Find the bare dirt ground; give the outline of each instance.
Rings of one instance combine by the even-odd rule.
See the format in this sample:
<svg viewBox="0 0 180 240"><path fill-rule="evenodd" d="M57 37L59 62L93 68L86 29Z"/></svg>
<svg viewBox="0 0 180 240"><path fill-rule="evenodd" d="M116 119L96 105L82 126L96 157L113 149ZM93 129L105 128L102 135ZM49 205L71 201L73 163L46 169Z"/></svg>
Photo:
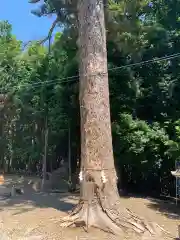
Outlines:
<svg viewBox="0 0 180 240"><path fill-rule="evenodd" d="M26 185L24 194L9 198L0 196L0 240L38 240L44 239L49 240L58 240L62 239L71 240L95 240L102 239L121 240L120 238L96 229L89 229L89 233L85 232L83 228L75 229L70 228L64 229L60 227L60 220L62 217L67 215L67 211L71 209L77 202L79 196L74 195L51 193L39 193L34 191L27 186ZM156 222L172 234L172 235L177 236L177 227L180 222L180 206L176 207L174 203L167 202L153 199L146 199L135 197L121 198L122 205L128 208L143 217ZM7 186L12 181L12 178L6 178L6 182Z"/></svg>

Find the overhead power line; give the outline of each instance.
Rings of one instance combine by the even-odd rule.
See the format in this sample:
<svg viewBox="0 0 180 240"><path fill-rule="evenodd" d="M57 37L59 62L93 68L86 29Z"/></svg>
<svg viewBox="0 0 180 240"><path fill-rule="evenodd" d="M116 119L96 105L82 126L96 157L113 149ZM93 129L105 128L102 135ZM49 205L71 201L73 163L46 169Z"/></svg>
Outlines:
<svg viewBox="0 0 180 240"><path fill-rule="evenodd" d="M180 57L180 53L176 53L178 54L167 55L163 57L156 58L148 60L135 63L125 65L117 67L110 68L109 67L108 72L112 71L119 70L130 67L134 67L138 66L145 65L152 63L160 62L169 60L173 59L178 58ZM79 77L79 75L76 75L72 76L61 78L55 80L51 80L34 83L27 83L17 86L17 90L21 88L22 87L32 87L34 88L39 87L44 84L47 86L49 86L55 83L64 83L75 82ZM98 73L93 74L90 76L103 75L107 74L107 72L104 73L100 72ZM10 89L14 89L13 86L12 88L8 88ZM88 75L84 75L85 78Z"/></svg>

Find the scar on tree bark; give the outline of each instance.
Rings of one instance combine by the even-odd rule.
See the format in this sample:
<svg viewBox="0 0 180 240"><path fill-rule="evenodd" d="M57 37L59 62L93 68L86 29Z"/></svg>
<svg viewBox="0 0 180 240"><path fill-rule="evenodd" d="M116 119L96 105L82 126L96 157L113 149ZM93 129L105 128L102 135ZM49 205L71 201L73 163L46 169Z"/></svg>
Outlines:
<svg viewBox="0 0 180 240"><path fill-rule="evenodd" d="M172 235L157 224L153 222L150 222L138 216L128 209L122 207L118 193L114 193L115 197L113 203L106 196L107 189L111 186L108 186L108 181L99 185L95 183L96 175L100 173L94 170L95 173L91 174L87 171L85 181L82 181L81 186L82 191L81 196L79 202L76 207L72 210L68 216L62 219L60 226L63 227L83 227L88 232L89 227L93 227L98 228L102 230L116 235L130 234L137 234L137 237L149 237L157 239L157 237L165 236L171 238L175 239Z"/></svg>
<svg viewBox="0 0 180 240"><path fill-rule="evenodd" d="M108 150L103 153L100 159L106 158L106 162L112 162L113 159L111 142L110 125L108 78L106 46L106 33L104 23L104 7L101 0L96 1L94 0L89 1L81 0L79 3L78 13L79 17L79 33L80 65L80 90L82 108L81 113L86 116L85 110L90 110L88 116L82 118L82 126L86 125L86 131L90 130L99 131L93 140L97 137L100 139L101 135L103 135L103 141L99 141L94 145L95 149L94 148L90 154L87 144L82 147L83 151L83 154L88 155L88 159L96 160L94 153L103 147ZM94 168L93 170L89 170L85 167L83 171L84 178L81 182L81 194L79 202L77 205L67 217L62 219L61 227L73 226L88 227L95 227L114 234L120 235L124 232L129 233L135 233L140 236L146 237L151 236L159 240L159 235L164 234L172 239L173 237L156 223L153 223L141 218L129 210L122 207L115 182L111 180L117 176L108 169L106 175L107 181L103 181L100 176L100 171ZM50 40L53 30L59 20L57 15L57 19L53 23L48 35L40 44L49 39ZM101 123L101 131L98 130L98 119L103 118L105 119ZM84 140L85 130L83 126L82 133L82 137ZM32 4L37 2L40 0L31 0ZM92 117L96 124L91 124ZM85 95L85 88L89 93ZM91 141L93 136L88 136ZM84 162L87 163L87 157ZM101 78L103 75L103 82ZM98 110L101 109L102 113ZM97 100L99 104L97 106Z"/></svg>

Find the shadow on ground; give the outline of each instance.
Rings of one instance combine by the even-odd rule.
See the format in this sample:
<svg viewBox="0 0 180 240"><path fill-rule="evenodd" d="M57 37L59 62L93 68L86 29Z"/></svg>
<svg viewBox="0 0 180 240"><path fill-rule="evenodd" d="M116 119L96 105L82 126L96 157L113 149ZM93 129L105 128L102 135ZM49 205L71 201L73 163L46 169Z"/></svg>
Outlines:
<svg viewBox="0 0 180 240"><path fill-rule="evenodd" d="M72 209L75 205L76 204L72 202L75 202L77 197L76 196L72 196L70 197L67 193L66 196L63 194L58 194L42 193L30 192L32 193L27 193L19 196L11 197L1 200L0 201L0 210L4 209L7 207L15 207L17 210L19 205L20 207L20 212L17 211L15 214L20 214L28 211L32 211L35 207L44 208L53 208L57 210L66 212ZM26 205L28 207L23 208L22 205Z"/></svg>
<svg viewBox="0 0 180 240"><path fill-rule="evenodd" d="M60 211L66 212L72 209L75 205L77 201L78 197L77 195L73 195L68 193L49 193L37 192L30 187L25 186L24 190L24 194L18 195L18 193L15 197L1 196L0 197L0 211L5 210L3 209L10 208L16 210L16 214L15 212L14 215L21 214L26 212L31 211L35 208L53 208ZM8 183L6 180L6 185L8 185Z"/></svg>
<svg viewBox="0 0 180 240"><path fill-rule="evenodd" d="M179 199L177 206L174 198L169 198L164 196L160 196L160 198L155 198L143 195L134 194L120 191L120 197L126 199L132 198L141 199L147 199L148 201L149 202L145 203L147 207L156 211L164 215L168 218L171 219L180 220L180 201Z"/></svg>
<svg viewBox="0 0 180 240"><path fill-rule="evenodd" d="M69 193L42 193L34 191L31 187L31 189L27 187L24 194L15 196L15 197L4 198L0 198L0 211L6 208L11 208L16 209L16 213L14 213L15 215L31 211L35 208L51 208L64 212L66 212L72 209L75 205L77 203L78 195L73 195ZM124 198L138 198L145 199L149 200L144 204L146 204L148 208L155 210L157 212L159 212L169 218L172 219L180 220L180 201L177 207L174 201L171 201L163 200L138 195L130 194L126 192L120 192L121 197Z"/></svg>
<svg viewBox="0 0 180 240"><path fill-rule="evenodd" d="M178 205L176 205L175 201L160 200L156 199L149 199L150 201L151 202L147 204L148 207L163 214L164 215L169 218L172 219L180 220L180 201Z"/></svg>

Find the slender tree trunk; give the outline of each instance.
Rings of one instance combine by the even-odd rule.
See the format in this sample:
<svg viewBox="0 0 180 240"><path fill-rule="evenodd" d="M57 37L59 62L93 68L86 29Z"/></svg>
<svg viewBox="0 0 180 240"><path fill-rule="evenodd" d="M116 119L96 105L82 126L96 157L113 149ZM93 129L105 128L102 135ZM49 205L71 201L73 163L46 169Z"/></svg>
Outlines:
<svg viewBox="0 0 180 240"><path fill-rule="evenodd" d="M4 161L4 109L2 109L4 108L0 109L0 150L1 148L0 155L0 169L2 168L3 171Z"/></svg>
<svg viewBox="0 0 180 240"><path fill-rule="evenodd" d="M72 186L72 176L71 161L71 127L69 122L68 131L68 173L69 177L68 178L70 186L71 184Z"/></svg>
<svg viewBox="0 0 180 240"><path fill-rule="evenodd" d="M79 0L78 9L79 31L79 56L80 62L79 66L80 80L80 97L81 129L81 173L82 177L81 181L81 198L79 204L72 212L72 217L70 221L67 225L76 224L74 225L84 224L90 226L94 226L113 233L122 235L124 231L130 233L134 232L143 234L148 233L153 234L152 227L133 213L121 206L117 189L117 178L114 164L112 143L109 98L106 40L106 33L104 19L104 9L103 0ZM88 187L92 186L89 190ZM89 194L91 189L91 195Z"/></svg>
<svg viewBox="0 0 180 240"><path fill-rule="evenodd" d="M42 180L41 189L44 190L45 186L47 171L47 157L48 141L48 125L47 118L46 116L45 122L44 137L44 153L43 157L42 172Z"/></svg>
<svg viewBox="0 0 180 240"><path fill-rule="evenodd" d="M13 121L11 118L11 122L12 123L8 124L10 128L9 133L9 156L7 170L8 173L11 172L12 168L13 159L14 151L13 147L14 135L14 125L12 121Z"/></svg>

